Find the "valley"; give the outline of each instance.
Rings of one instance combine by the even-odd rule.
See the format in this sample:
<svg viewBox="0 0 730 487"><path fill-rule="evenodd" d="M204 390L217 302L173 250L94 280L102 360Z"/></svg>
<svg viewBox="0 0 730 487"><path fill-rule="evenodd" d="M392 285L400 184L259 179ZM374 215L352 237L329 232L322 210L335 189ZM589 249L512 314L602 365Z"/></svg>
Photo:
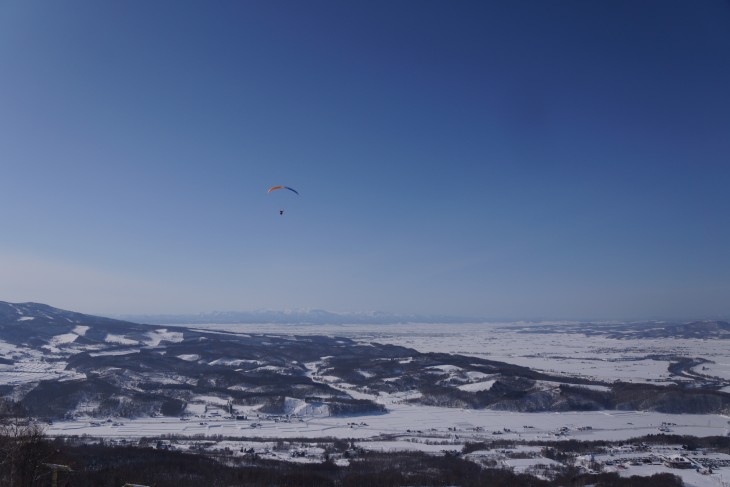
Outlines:
<svg viewBox="0 0 730 487"><path fill-rule="evenodd" d="M550 445L589 445L602 471L625 475L676 471L669 459L690 439L728 438L730 411L728 342L724 323L607 325L585 324L464 323L322 324L230 324L142 325L64 311L42 305L6 303L0 313L0 388L7 406L21 407L42 426L45 436L76 445L104 445L150 447L241 462L272 461L316 464L330 460L342 469L366 454L396 454L457 455L478 463L553 479L565 465L545 456ZM631 445L660 466L639 473L638 466L601 457L624 443ZM686 485L705 486L718 479L697 463L698 468L680 474ZM723 450L702 449L718 472L728 467L730 458ZM579 451L565 450L574 463ZM671 336L680 325L683 336Z"/></svg>

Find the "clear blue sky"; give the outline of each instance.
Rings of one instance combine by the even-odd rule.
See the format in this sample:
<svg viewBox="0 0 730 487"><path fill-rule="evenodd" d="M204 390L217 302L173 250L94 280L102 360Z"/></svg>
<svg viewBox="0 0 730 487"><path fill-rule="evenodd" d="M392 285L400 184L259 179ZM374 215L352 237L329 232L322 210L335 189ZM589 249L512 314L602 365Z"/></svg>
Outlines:
<svg viewBox="0 0 730 487"><path fill-rule="evenodd" d="M730 4L726 1L362 1L65 1L1 0L0 17L0 301L36 301L88 313L176 313L232 310L322 308L330 310L462 315L510 319L710 318L730 315ZM265 192L278 183L294 187L302 194Z"/></svg>

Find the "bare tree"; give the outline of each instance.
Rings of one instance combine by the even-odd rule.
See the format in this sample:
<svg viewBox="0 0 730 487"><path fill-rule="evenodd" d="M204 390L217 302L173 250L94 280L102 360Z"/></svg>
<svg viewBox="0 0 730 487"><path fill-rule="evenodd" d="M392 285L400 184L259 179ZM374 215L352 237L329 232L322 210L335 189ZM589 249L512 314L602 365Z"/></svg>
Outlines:
<svg viewBox="0 0 730 487"><path fill-rule="evenodd" d="M49 446L45 439L43 426L24 418L14 417L7 417L0 420L0 485L11 487L33 487L40 476L44 471L42 464L49 454Z"/></svg>

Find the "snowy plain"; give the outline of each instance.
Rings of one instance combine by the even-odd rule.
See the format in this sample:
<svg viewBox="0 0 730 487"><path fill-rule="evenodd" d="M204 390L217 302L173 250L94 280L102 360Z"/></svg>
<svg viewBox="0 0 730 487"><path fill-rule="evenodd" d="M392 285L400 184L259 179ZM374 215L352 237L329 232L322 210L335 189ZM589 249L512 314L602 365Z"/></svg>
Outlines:
<svg viewBox="0 0 730 487"><path fill-rule="evenodd" d="M619 380L627 382L675 383L679 379L668 372L669 360L661 357L679 356L710 360L701 373L722 378L730 388L730 340L678 339L620 339L580 334L535 333L540 324L511 323L438 324L432 323L406 323L404 324L345 325L213 324L186 326L207 330L219 330L253 334L262 333L281 335L321 335L346 337L365 344L372 342L410 347L424 353L429 352L460 354L525 366L534 370L574 377L579 377L608 382Z"/></svg>
<svg viewBox="0 0 730 487"><path fill-rule="evenodd" d="M222 407L223 398L201 397L189 406L188 412L205 420L186 422L165 418L126 420L123 426L98 426L82 421L57 422L49 428L49 433L56 435L88 434L97 436L134 437L175 434L196 435L253 436L268 438L310 437L379 438L385 435L408 435L409 431L430 430L434 439L447 440L459 437L459 443L490 437L497 431L502 437L526 440L554 437L561 428L565 428L571 437L588 440L622 440L656 432L670 424L673 433L700 436L727 435L730 418L722 415L677 415L638 411L603 411L556 413L527 413L430 407L408 404L403 400L413 396L406 393L375 396L359 391L350 384L330 382L328 377L318 377L330 385L341 389L354 397L372 399L386 406L386 414L351 417L327 417L313 413L291 422L268 420L254 409L239 408L240 412L256 419L256 427L220 416L205 417L206 405ZM666 339L647 339L625 340L596 336L530 333L524 333L526 324L409 324L390 325L306 325L200 324L188 328L286 336L322 335L347 337L361 343L386 343L413 348L421 352L455 353L502 361L556 374L612 382L616 380L665 384L682 381L668 371L669 359L657 358L672 356L699 357L710 361L702 373L727 379L730 349L726 340ZM487 389L492 383L487 380L466 385L469 390ZM51 375L69 372L41 368L31 372Z"/></svg>
<svg viewBox="0 0 730 487"><path fill-rule="evenodd" d="M347 439L361 448L386 451L415 450L434 453L459 450L467 443L500 439L522 442L569 439L623 441L643 435L665 433L703 437L729 435L730 417L723 415L675 415L643 411L603 411L548 413L525 413L421 406L406 402L418 392L373 395L335 377L315 376L313 372L310 377L346 392L355 398L371 399L385 406L385 414L331 417L327 412L304 407L303 400L289 399L291 417L275 417L261 413L254 407L236 407L236 412L247 420L235 420L226 412L227 398L215 396L198 396L188 404L185 419L164 417L131 419L111 418L105 421L81 416L69 421L57 421L46 426L46 433L52 436L77 436L102 437L120 441L144 438L188 438L190 446L202 439L216 439L217 448L229 441L232 449L254 448L263 455L279 458L272 446L278 441ZM346 337L363 344L374 343L399 345L423 352L453 353L515 364L557 375L585 378L608 383L617 381L669 384L690 380L670 374L671 357L701 358L707 361L693 371L726 381L726 390L730 390L730 343L726 340L678 339L620 339L597 335L549 333L533 333L530 324L489 323L461 324L413 324L388 325L299 325L205 324L184 326L200 330L284 336L321 335ZM54 364L46 364L37 356L27 356L1 372L2 382L26 382L29 374L61 380L73 378L75 374ZM676 471L671 472L681 475L688 487L722 486L722 476ZM622 475L646 475L666 470L665 466L627 465L615 468ZM486 377L471 377L475 381L462 387L466 391L487 390L494 382ZM517 470L529 468L542 459L520 461L511 457L503 463ZM150 336L150 344L179 340L179 335L169 332ZM107 341L131 345L124 336L108 336ZM321 457L310 444L310 460ZM72 337L60 336L57 343L67 343ZM434 374L451 372L436 366ZM197 356L179 357L186 360L197 360Z"/></svg>

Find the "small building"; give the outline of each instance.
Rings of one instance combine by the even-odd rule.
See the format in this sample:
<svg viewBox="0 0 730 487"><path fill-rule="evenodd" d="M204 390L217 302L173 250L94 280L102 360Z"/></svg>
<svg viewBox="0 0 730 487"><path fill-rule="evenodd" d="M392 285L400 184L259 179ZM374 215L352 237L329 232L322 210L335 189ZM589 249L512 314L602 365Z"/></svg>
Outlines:
<svg viewBox="0 0 730 487"><path fill-rule="evenodd" d="M686 469L693 468L694 466L691 461L687 458L683 456L679 455L673 455L666 458L664 462L665 466L671 468Z"/></svg>

